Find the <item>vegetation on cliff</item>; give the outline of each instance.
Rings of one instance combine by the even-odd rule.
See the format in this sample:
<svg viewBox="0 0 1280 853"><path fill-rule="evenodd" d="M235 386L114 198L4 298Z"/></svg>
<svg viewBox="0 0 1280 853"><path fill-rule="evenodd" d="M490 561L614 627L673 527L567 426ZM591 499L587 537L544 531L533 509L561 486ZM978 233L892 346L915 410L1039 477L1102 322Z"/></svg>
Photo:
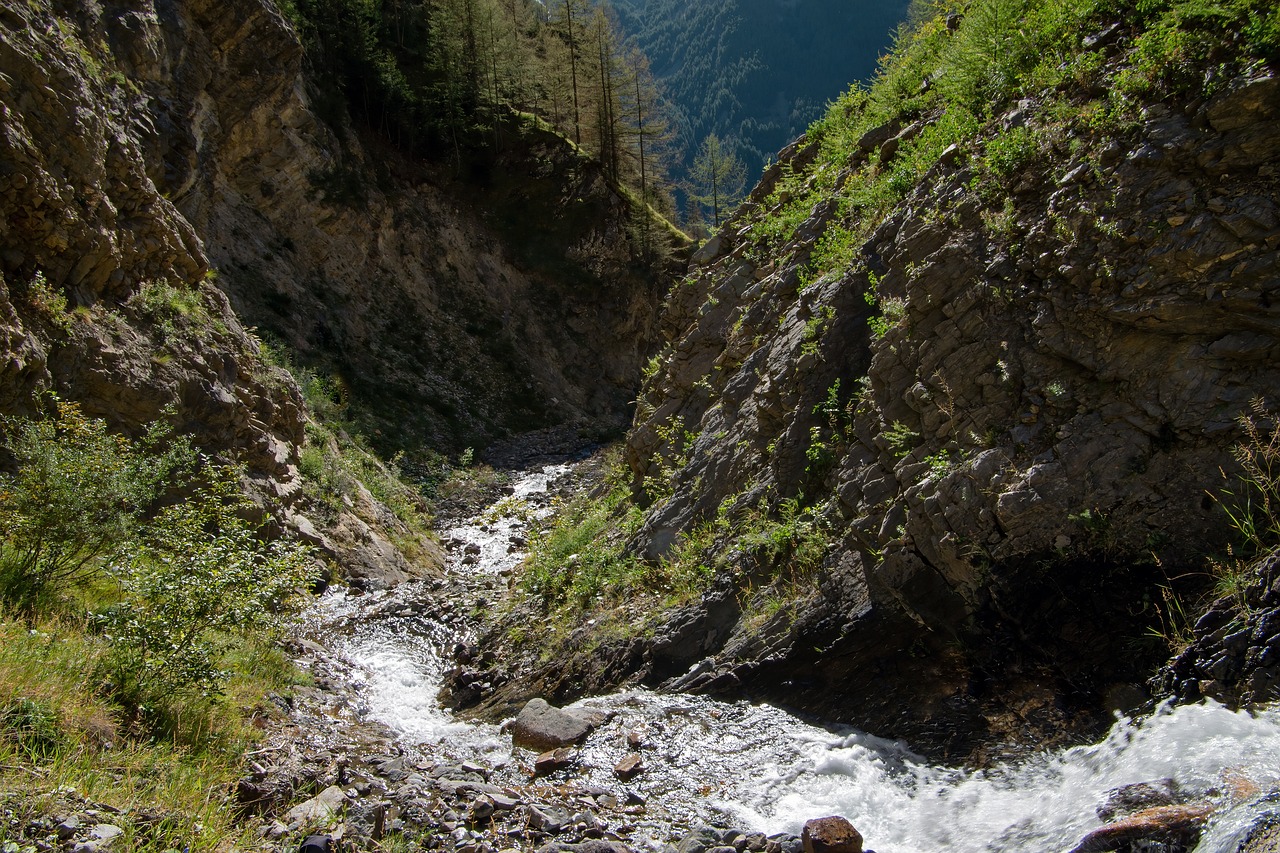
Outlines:
<svg viewBox="0 0 1280 853"><path fill-rule="evenodd" d="M1053 736L1105 718L1117 685L1135 692L1169 651L1148 632L1165 632L1173 601L1191 610L1210 582L1204 555L1225 547L1232 533L1209 493L1218 495L1249 399L1275 388L1275 368L1249 354L1273 351L1273 282L1266 271L1274 259L1276 70L1280 14L1266 2L985 2L935 6L902 36L872 85L850 89L773 167L667 300L662 330L669 344L651 361L627 447L633 493L612 511L628 523L624 552L663 566L719 517L730 521L702 554L704 592L651 626L658 639L615 643L606 662L583 629L574 632L578 675L555 676L565 686L604 670L661 680L686 689L755 690L945 750L967 750L983 739ZM781 587L807 553L797 543L765 560L751 555L749 515L784 523L791 506L814 519L826 546L805 583ZM1214 362L1170 374L1168 364L1194 364L1209 352ZM898 685L869 673L913 672Z"/></svg>

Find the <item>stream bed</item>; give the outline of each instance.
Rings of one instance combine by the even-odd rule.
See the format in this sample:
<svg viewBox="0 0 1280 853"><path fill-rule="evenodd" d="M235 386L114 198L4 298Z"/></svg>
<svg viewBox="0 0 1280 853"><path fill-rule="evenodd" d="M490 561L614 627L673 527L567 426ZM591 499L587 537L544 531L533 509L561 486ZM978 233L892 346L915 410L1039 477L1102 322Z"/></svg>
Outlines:
<svg viewBox="0 0 1280 853"><path fill-rule="evenodd" d="M1247 791L1216 812L1197 849L1206 853L1236 851L1246 830L1274 813L1280 823L1280 804L1264 794L1280 786L1280 708L1245 714L1211 703L1165 708L1142 719L1118 718L1107 737L1097 744L1032 755L979 772L933 765L914 755L908 745L847 728L814 726L770 705L634 690L578 702L605 718L577 752L575 766L540 783L613 794L618 801L644 804L629 810L621 838L634 849L659 849L694 826L711 825L750 832L798 834L807 819L834 814L848 818L877 853L935 853L939 851L1067 851L1102 823L1095 812L1112 788L1170 778L1183 790L1226 803L1230 779L1247 779ZM469 641L466 605L423 606L433 595L419 581L389 591L350 596L339 591L322 597L311 617L311 628L346 665L358 699L356 714L386 726L407 755L483 766L494 786L529 786L534 755L515 748L500 726L458 721L435 700L457 644ZM451 575L465 577L480 606L502 593L523 555L528 525L552 512L551 486L571 472L566 464L513 473L510 494L486 511L443 532ZM644 770L623 784L613 767L639 744Z"/></svg>

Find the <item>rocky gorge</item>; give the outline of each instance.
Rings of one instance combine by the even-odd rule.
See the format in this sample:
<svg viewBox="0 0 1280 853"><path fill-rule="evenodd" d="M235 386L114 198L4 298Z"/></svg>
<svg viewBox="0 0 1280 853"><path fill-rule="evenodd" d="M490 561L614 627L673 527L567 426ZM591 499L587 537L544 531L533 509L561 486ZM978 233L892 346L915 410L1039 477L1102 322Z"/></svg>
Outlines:
<svg viewBox="0 0 1280 853"><path fill-rule="evenodd" d="M695 539L711 581L698 599L648 619L649 630L610 636L635 613L598 611L600 629L575 631L563 645L567 657L529 681L565 700L624 679L716 694L756 696L901 737L939 757L982 756L1001 743L1049 741L1097 726L1163 692L1145 684L1168 651L1158 639L1176 629L1167 601L1204 593L1204 556L1227 548L1226 494L1249 494L1232 457L1254 400L1270 401L1277 384L1274 293L1280 236L1276 190L1280 88L1271 65L1253 64L1204 88L1136 98L1119 124L1101 118L1141 44L1141 35L1105 18L1079 38L1094 70L1011 100L973 135L951 143L962 104L930 101L927 73L914 108L884 121L874 98L834 105L831 114L850 126L818 129L783 152L730 223L703 247L663 310L664 347L652 361L626 446L634 501L644 511L625 545L651 563L684 559L679 549ZM1256 699L1274 696L1270 623L1238 608L1195 627L1249 640ZM1176 668L1187 695L1241 696L1205 674L1190 677L1190 652ZM818 558L812 556L787 514L824 533ZM892 206L872 207L901 175L918 175ZM519 691L506 687L489 704L503 714ZM933 51L955 43L939 19ZM767 530L784 531L784 547L769 544ZM1269 595L1269 573L1250 596Z"/></svg>
<svg viewBox="0 0 1280 853"><path fill-rule="evenodd" d="M233 790L218 791L242 838L191 837L191 849L382 849L838 853L936 850L1269 850L1274 843L1279 666L1276 269L1280 269L1280 19L1263 3L1025 3L1011 30L1005 0L983 0L905 29L874 86L853 89L767 168L746 203L689 261L675 229L657 259L637 241L637 218L656 216L589 154L537 118L513 109L478 151L431 158L399 144L357 107L359 92L327 89L297 8L264 0L100 3L34 0L0 7L0 324L5 348L0 412L30 416L50 390L127 436L165 419L212 458L239 464L264 535L310 543L332 586L281 645L302 675L244 716L259 732ZM47 785L57 768L34 760L2 768L0 839L12 850L168 849L175 816ZM29 698L5 696L0 738L28 730ZM421 471L450 467L460 498ZM596 447L630 420L621 448Z"/></svg>

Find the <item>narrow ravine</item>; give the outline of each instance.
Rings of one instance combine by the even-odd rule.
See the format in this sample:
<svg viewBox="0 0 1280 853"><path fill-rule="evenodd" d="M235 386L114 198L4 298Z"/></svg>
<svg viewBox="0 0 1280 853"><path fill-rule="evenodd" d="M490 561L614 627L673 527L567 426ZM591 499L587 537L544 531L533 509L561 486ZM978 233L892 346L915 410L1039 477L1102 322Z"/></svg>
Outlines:
<svg viewBox="0 0 1280 853"><path fill-rule="evenodd" d="M1102 823L1096 811L1115 787L1169 779L1191 800L1209 802L1217 809L1197 849L1209 853L1238 850L1244 833L1264 819L1280 821L1280 805L1270 793L1280 786L1280 709L1236 713L1214 703L1162 709L1144 719L1119 719L1101 743L1031 756L976 773L927 764L902 744L844 728L813 726L776 707L638 690L585 700L577 706L598 711L604 719L577 753L575 766L532 784L533 754L515 748L499 726L457 721L435 697L459 643L469 650L468 614L497 600L524 554L529 524L552 511L550 486L571 472L564 463L512 474L510 493L474 517L444 531L451 577L358 596L334 591L317 602L308 633L331 652L355 690L354 718L374 720L393 732L398 750L421 767L450 763L483 771L488 785L542 799L580 795L599 813L573 823L579 831L597 821L604 830L589 834L655 850L701 824L748 832L798 834L807 819L830 814L844 815L878 853L933 853L937 851L1067 851ZM638 744L644 770L623 784L613 767ZM508 833L516 847L531 840Z"/></svg>

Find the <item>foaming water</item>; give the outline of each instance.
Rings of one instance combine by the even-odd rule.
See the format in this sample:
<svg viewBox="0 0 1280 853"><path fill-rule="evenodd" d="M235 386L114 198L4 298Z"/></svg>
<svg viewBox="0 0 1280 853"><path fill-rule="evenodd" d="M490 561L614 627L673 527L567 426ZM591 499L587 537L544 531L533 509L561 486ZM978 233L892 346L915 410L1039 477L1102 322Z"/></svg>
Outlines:
<svg viewBox="0 0 1280 853"><path fill-rule="evenodd" d="M877 853L922 853L980 851L1032 853L1070 849L1089 831L1102 825L1095 812L1111 789L1127 784L1171 778L1188 794L1220 799L1224 771L1247 779L1264 792L1280 783L1280 711L1234 712L1214 703L1163 709L1144 720L1119 719L1102 743L1036 755L979 773L926 763L902 744L854 731L817 728L770 706L638 692L581 703L616 715L583 749L591 783L609 785L609 769L625 752L622 735L631 729L643 733L646 772L631 784L647 797L659 800L682 823L722 816L716 821L768 833L798 833L807 819L836 813L850 819ZM1237 848L1210 832L1199 849L1205 853L1223 853ZM1243 823L1224 805L1219 822Z"/></svg>
<svg viewBox="0 0 1280 853"><path fill-rule="evenodd" d="M1163 710L1141 721L1119 720L1103 743L1035 756L1023 762L978 773L963 773L926 764L856 733L839 740L812 741L799 749L794 761L775 764L766 771L760 791L729 805L744 822L762 829L796 831L814 814L841 814L849 818L879 853L914 853L918 851L1041 851L1071 848L1085 833L1101 825L1095 811L1110 789L1128 784L1172 777L1184 791L1208 795L1221 785L1224 770L1239 774L1265 790L1280 782L1280 714L1273 710L1255 716L1211 703Z"/></svg>
<svg viewBox="0 0 1280 853"><path fill-rule="evenodd" d="M657 847L682 829L702 823L798 834L806 819L831 814L847 816L877 853L1062 853L1101 823L1095 812L1112 788L1171 777L1187 793L1221 803L1197 850L1201 853L1231 853L1260 818L1280 819L1280 805L1260 795L1245 803L1228 803L1222 791L1225 773L1247 779L1263 794L1280 786L1280 708L1249 714L1211 703L1162 709L1145 719L1119 719L1099 744L1037 754L978 773L929 764L901 744L849 729L816 727L772 706L633 690L577 703L607 717L581 748L574 778L583 785L637 793L646 800L646 816L637 820L632 842ZM495 782L524 783L532 755L513 750L499 727L458 722L436 700L452 647L465 633L447 611L403 605L406 590L353 597L330 595L318 606L319 621L332 629L331 646L349 665L359 688L363 714L390 727L406 749L459 760L479 760L497 769ZM531 519L547 512L546 488L568 469L553 465L518 480L503 506L447 531L459 544L451 558L451 571L491 576L514 565L523 555L517 543ZM645 770L624 786L612 769L632 748L627 737L638 738Z"/></svg>

